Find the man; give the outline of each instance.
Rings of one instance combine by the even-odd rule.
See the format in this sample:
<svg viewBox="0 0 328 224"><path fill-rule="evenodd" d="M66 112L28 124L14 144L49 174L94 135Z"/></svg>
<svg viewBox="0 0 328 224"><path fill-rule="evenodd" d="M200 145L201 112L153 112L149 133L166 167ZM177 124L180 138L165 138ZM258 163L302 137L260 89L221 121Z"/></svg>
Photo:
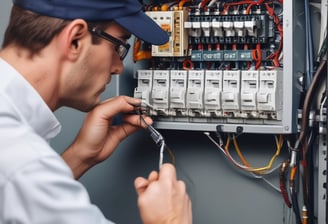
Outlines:
<svg viewBox="0 0 328 224"><path fill-rule="evenodd" d="M100 95L113 74L120 74L123 70L123 60L129 49L127 41L131 34L155 45L164 44L168 39L166 33L142 12L141 7L137 0L58 0L54 1L44 0L14 0L10 20L5 35L2 49L0 53L0 168L0 223L64 224L69 223L87 224L110 223L95 206L90 203L86 190L76 179L94 165L107 159L122 140L140 128L140 118L130 112L140 106L141 100L125 96L115 97L100 103ZM159 172L151 172L148 178L138 177L135 181L135 186L138 196L138 204L142 221L148 224L176 223L181 224L192 222L191 203L185 189L184 183L176 179L175 169L172 165L164 164ZM47 141L56 136L60 130L60 125L52 112L63 106L71 107L88 113L77 137L68 149L60 156L51 149ZM113 117L119 113L130 114L125 116L121 125L112 125ZM151 123L151 119L146 116L145 121Z"/></svg>

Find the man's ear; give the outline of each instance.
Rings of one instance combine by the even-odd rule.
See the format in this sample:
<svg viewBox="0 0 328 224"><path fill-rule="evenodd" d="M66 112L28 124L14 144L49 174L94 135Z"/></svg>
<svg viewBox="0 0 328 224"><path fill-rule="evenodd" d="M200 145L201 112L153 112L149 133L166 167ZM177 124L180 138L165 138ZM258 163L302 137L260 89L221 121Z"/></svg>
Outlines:
<svg viewBox="0 0 328 224"><path fill-rule="evenodd" d="M76 39L74 40L72 41L74 42L72 42L75 48L77 49L78 47L78 40Z"/></svg>
<svg viewBox="0 0 328 224"><path fill-rule="evenodd" d="M67 25L61 33L61 41L65 56L66 57L71 60L76 60L79 55L84 48L85 44L90 43L92 42L87 38L91 38L90 37L87 24L84 20L80 19L76 19Z"/></svg>

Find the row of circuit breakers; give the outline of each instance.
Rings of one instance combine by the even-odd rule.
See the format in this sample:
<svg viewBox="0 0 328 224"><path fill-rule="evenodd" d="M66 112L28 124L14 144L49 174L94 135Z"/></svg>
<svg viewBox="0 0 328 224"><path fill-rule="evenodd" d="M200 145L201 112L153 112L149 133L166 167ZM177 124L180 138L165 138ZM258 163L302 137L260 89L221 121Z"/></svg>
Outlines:
<svg viewBox="0 0 328 224"><path fill-rule="evenodd" d="M283 15L292 15L293 13L283 13L283 9L291 12L297 9L292 1L285 3L284 8L278 1L273 4L251 4L244 1L239 6L237 1L233 1L230 8L227 0L225 4L216 4L201 8L197 5L193 6L172 8L172 10L162 11L147 11L145 12L169 34L169 42L160 46L151 46L152 61L149 67L143 67L136 72L137 85L134 91L134 96L142 99L149 107L147 112L160 122L174 121L170 128L176 128L180 121L188 124L190 129L198 129L197 124L202 122L206 124L214 123L214 128L218 123L247 126L247 124L256 124L261 125L249 132L270 132L265 125L274 125L281 126L274 132L291 132L295 117L297 109L291 107L292 102L286 102L288 96L295 96L292 91L294 67L293 63L286 63L294 60L290 48L293 44L283 45L282 33L283 25ZM293 17L290 22L290 30L284 30L284 35L294 35L296 31L293 27ZM287 100L294 101L294 97ZM290 88L285 87L290 84Z"/></svg>
<svg viewBox="0 0 328 224"><path fill-rule="evenodd" d="M281 80L282 74L277 70L265 70L261 71L255 70L234 71L230 70L162 70L138 70L138 86L135 90L134 96L142 99L148 104L153 105L150 111L150 115L182 117L184 116L195 117L236 117L251 118L274 119L280 119L280 114L282 107L281 97L279 95L281 87Z"/></svg>

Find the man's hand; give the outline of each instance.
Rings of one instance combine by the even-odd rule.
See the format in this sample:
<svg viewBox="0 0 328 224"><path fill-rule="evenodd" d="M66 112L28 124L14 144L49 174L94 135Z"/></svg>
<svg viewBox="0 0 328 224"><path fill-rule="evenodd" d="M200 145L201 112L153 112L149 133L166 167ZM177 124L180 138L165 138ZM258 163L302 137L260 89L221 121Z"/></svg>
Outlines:
<svg viewBox="0 0 328 224"><path fill-rule="evenodd" d="M152 171L147 179L139 177L135 180L135 186L138 196L138 202L141 218L144 224L192 224L192 215L191 202L186 192L186 188L184 182L177 180L175 168L170 164L164 164L161 168L159 173Z"/></svg>
<svg viewBox="0 0 328 224"><path fill-rule="evenodd" d="M72 170L76 179L78 179L83 173L96 164L105 160L111 155L120 142L140 128L143 125L138 114L132 114L136 107L140 106L141 102L140 99L133 98L126 96L119 96L107 100L100 104L87 114L86 118L80 131L72 145L61 155ZM131 114L123 116L123 123L117 125L113 125L113 118L120 113L126 114L131 113ZM145 118L150 125L152 122L150 118Z"/></svg>

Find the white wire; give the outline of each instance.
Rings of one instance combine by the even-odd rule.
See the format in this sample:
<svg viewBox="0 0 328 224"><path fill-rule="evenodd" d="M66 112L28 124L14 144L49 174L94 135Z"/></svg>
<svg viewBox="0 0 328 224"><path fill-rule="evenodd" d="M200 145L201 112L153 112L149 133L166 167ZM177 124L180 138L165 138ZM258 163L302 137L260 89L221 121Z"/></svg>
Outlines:
<svg viewBox="0 0 328 224"><path fill-rule="evenodd" d="M208 7L210 7L216 3L218 1L216 0L211 0L211 1L208 5Z"/></svg>
<svg viewBox="0 0 328 224"><path fill-rule="evenodd" d="M154 107L150 104L144 100L142 100L141 103L141 107L145 107L148 108L146 107L153 109Z"/></svg>
<svg viewBox="0 0 328 224"><path fill-rule="evenodd" d="M150 131L151 135L151 136L153 140L156 144L161 144L160 148L159 159L159 170L162 167L163 163L164 153L165 145L165 141L163 137L153 126L148 124L141 115L140 118L145 125L146 125L148 130ZM149 107L153 107L152 106L148 104L144 101L142 101L142 105L143 104Z"/></svg>
<svg viewBox="0 0 328 224"><path fill-rule="evenodd" d="M165 144L164 139L161 144L160 152L159 157L159 168L160 170L163 164L163 160L164 154Z"/></svg>
<svg viewBox="0 0 328 224"><path fill-rule="evenodd" d="M252 173L250 174L254 175L252 176L259 179L263 179L262 180L276 191L280 193L281 193L281 192L280 188L276 186L265 178L266 177L256 175Z"/></svg>
<svg viewBox="0 0 328 224"><path fill-rule="evenodd" d="M288 206L287 207L285 203L283 203L283 223L286 224L290 224L294 223L293 220L294 214L291 207L290 209Z"/></svg>
<svg viewBox="0 0 328 224"><path fill-rule="evenodd" d="M223 148L210 136L208 132L204 132L204 133L217 147L223 152L226 157L228 157L227 155L227 154ZM233 162L233 163L237 165L238 163L238 167L243 168L241 169L246 169L247 171L248 167L240 164L233 158L231 157L229 157Z"/></svg>
<svg viewBox="0 0 328 224"><path fill-rule="evenodd" d="M325 96L323 102L321 103L320 110L320 121L323 121L323 112L324 106L326 102L327 98L327 96Z"/></svg>

